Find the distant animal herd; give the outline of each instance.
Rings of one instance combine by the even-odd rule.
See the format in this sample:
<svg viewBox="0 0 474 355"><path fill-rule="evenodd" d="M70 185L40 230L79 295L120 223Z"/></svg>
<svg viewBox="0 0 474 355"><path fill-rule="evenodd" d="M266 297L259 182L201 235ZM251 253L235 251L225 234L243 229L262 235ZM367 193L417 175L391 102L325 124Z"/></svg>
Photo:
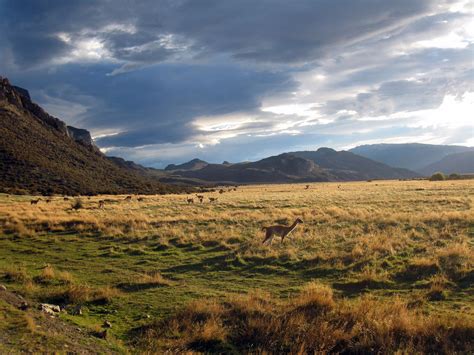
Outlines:
<svg viewBox="0 0 474 355"><path fill-rule="evenodd" d="M292 231L296 229L297 225L304 222L298 217L291 226L282 225L263 226L261 231L265 231L265 237L262 244L266 243L271 244L275 235L281 237L281 243L283 243L284 238L288 236ZM192 197L187 197L184 201L188 204L194 204L195 198L202 204L205 200L206 196L200 194L196 194ZM110 199L106 200L99 200L97 208L100 209L104 209L107 202L113 202L115 203L121 201L118 199ZM225 190L222 188L217 191L220 194L233 191L237 191L238 185ZM207 196L209 203L218 203L218 197ZM30 205L37 205L40 201L44 201L40 198L30 200ZM123 198L123 201L128 202L133 201L133 195L128 195ZM146 201L146 197L136 197L136 201L141 202ZM51 197L44 200L46 203L50 203L52 201ZM69 201L70 197L64 196L63 201ZM310 185L305 185L304 190L310 189ZM89 195L88 199L90 199Z"/></svg>

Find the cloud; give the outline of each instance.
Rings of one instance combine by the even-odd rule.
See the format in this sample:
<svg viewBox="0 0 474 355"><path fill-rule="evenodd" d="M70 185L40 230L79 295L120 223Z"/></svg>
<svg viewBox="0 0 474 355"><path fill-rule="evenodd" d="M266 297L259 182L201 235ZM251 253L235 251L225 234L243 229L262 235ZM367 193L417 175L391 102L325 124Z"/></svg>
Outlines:
<svg viewBox="0 0 474 355"><path fill-rule="evenodd" d="M253 0L225 1L212 0L198 1L142 1L132 4L126 0L89 2L25 0L21 1L6 1L4 7L6 36L15 53L16 62L23 67L56 60L58 56L70 57L79 42L99 42L110 53L110 57L127 65L143 63L158 63L180 54L185 57L194 56L227 54L239 59L278 63L311 62L326 55L327 49L357 43L390 30L396 29L431 12L444 2L400 0L396 2L375 0L343 1L336 4L331 0L298 0L289 5L287 1ZM59 33L70 39L67 43L58 38Z"/></svg>
<svg viewBox="0 0 474 355"><path fill-rule="evenodd" d="M199 153L211 161L251 159L300 147L315 147L320 144L343 148L353 143L377 139L398 140L417 135L426 141L453 142L468 142L469 138L459 133L459 127L472 128L472 122L447 118L453 113L469 110L468 94L474 92L472 60L474 28L471 23L472 2L435 0L418 1L346 0L299 0L291 2L280 0L240 0L236 1L202 0L117 1L3 0L0 4L0 68L13 82L31 90L33 98L57 116L92 131L102 149L152 164L162 164L166 159L185 160Z"/></svg>

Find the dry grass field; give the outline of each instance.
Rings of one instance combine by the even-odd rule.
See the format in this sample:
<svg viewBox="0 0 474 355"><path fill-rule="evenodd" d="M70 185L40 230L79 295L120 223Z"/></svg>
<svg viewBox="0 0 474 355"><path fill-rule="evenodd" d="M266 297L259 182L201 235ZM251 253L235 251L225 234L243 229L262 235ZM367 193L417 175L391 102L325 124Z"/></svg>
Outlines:
<svg viewBox="0 0 474 355"><path fill-rule="evenodd" d="M30 204L35 197L0 195L0 283L22 296L32 304L43 302L58 304L66 310L58 316L56 329L33 308L24 311L18 310L0 293L0 352L64 350L64 343L73 351L147 352L176 351L214 352L370 352L375 353L408 352L473 353L474 330L474 180L455 181L384 181L341 183L313 183L307 190L305 184L248 186L205 193L203 204L193 195L133 196L129 201L123 196L70 197L66 199L62 196L44 197L36 204ZM269 245L263 245L263 226L292 223L297 217L304 221L282 244L278 237ZM66 334L72 325L81 335L81 339L72 339ZM105 319L112 324L105 339L100 339ZM217 197L218 201L210 202L208 197ZM79 304L82 314L75 312ZM99 199L105 202L99 209Z"/></svg>

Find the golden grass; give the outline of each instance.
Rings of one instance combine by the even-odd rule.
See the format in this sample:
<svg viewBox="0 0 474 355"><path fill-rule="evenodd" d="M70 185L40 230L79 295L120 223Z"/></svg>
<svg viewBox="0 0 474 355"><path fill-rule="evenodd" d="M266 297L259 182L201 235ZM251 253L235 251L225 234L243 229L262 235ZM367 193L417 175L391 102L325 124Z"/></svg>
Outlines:
<svg viewBox="0 0 474 355"><path fill-rule="evenodd" d="M50 203L31 205L29 196L3 196L0 200L0 232L13 241L17 238L40 238L54 243L55 234L78 240L85 238L108 243L100 253L115 260L150 259L163 251L177 254L177 265L185 267L189 251L197 265L217 250L225 255L222 264L203 263L204 267L239 271L269 273L266 286L272 290L271 277L288 280L295 273L304 281L317 276L335 288L316 283L306 285L298 295L283 300L262 291L243 296L229 295L224 301L208 300L196 301L165 321L145 329L140 340L147 351L177 350L205 351L212 349L223 352L242 350L245 344L254 344L253 352L311 352L340 351L388 353L398 351L408 353L465 350L461 348L472 331L473 307L469 306L474 268L474 182L469 180L435 182L421 181L390 181L312 184L307 191L304 184L247 186L226 193L208 192L204 203L188 204L184 195L148 196L140 202L135 196L131 202L124 202L124 196L98 196L82 199L82 207L76 210L61 196L53 196ZM52 269L39 270L42 277L61 289L57 296L67 303L109 302L123 294L111 286L101 289L76 282L70 273ZM158 272L145 272L151 267L134 265L131 272L135 277L120 278L120 270L113 284L129 295L141 295L141 291L173 293L165 287L148 288L173 284ZM262 226L278 223L290 224L296 217L305 221L283 244L263 245ZM12 267L5 275L35 291L35 284L24 270ZM181 281L174 283L185 289L188 275L180 275L167 265L166 274ZM194 285L188 291L195 297L202 289ZM208 203L208 197L218 197L218 203ZM99 208L98 200L105 200L105 208ZM350 295L351 300L341 299L340 294ZM236 281L247 277L236 273ZM228 284L221 284L226 291L232 289ZM292 291L302 285L291 284ZM84 283L87 276L78 274ZM424 305L421 312L416 305ZM365 291L369 296L359 297ZM215 291L221 296L225 291Z"/></svg>
<svg viewBox="0 0 474 355"><path fill-rule="evenodd" d="M92 302L93 303L110 303L115 298L121 296L121 292L117 289L110 286L106 286L95 288L85 284L71 284L60 290L54 290L53 293L44 295L46 299L57 303L61 303L69 305L74 305Z"/></svg>
<svg viewBox="0 0 474 355"><path fill-rule="evenodd" d="M7 268L4 273L4 275L5 279L22 284L27 284L31 279L27 272L25 268L12 266L12 267Z"/></svg>
<svg viewBox="0 0 474 355"><path fill-rule="evenodd" d="M352 301L334 299L331 288L313 282L303 288L301 294L284 301L262 294L252 294L232 298L222 301L209 300L195 301L175 315L142 328L139 338L139 346L146 351L155 352L164 351L179 352L183 351L238 352L246 351L262 353L303 353L348 351L358 353L387 353L400 352L404 353L435 352L464 352L469 350L469 343L465 341L474 335L474 325L472 321L460 318L431 317L409 308L406 303L396 296L388 302L378 300L371 296L364 296Z"/></svg>
<svg viewBox="0 0 474 355"><path fill-rule="evenodd" d="M171 281L166 279L162 276L160 272L156 271L151 271L153 272L146 273L141 275L136 279L134 281L139 284L162 285L170 285Z"/></svg>

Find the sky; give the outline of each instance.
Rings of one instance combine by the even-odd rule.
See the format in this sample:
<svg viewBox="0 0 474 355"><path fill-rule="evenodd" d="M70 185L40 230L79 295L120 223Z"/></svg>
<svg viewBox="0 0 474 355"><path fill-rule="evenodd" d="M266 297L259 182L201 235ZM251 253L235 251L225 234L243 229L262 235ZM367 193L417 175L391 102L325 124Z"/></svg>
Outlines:
<svg viewBox="0 0 474 355"><path fill-rule="evenodd" d="M346 150L360 144L415 142L474 146L474 1L410 0L142 0L82 0L0 0L0 75L29 90L32 98L51 114L74 126L88 129L103 152L155 167L184 162L196 157L212 162L255 160L288 151L316 149L323 146Z"/></svg>

